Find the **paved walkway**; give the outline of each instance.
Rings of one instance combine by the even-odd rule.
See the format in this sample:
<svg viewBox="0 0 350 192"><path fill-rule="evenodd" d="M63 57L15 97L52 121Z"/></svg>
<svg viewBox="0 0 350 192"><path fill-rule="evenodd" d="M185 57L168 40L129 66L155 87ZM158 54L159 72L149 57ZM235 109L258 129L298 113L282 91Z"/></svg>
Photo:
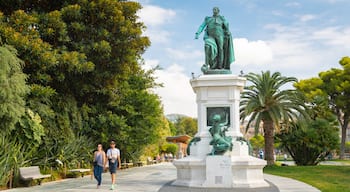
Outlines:
<svg viewBox="0 0 350 192"><path fill-rule="evenodd" d="M176 169L171 163L163 163L161 164L134 168L120 171L117 177L117 186L115 192L157 192L163 185L176 178ZM96 181L91 179L91 176L86 176L83 178L69 179L41 184L43 186L36 186L28 188L18 188L5 191L8 192L79 192L93 192L97 191L104 192L110 191L109 189L111 180L109 174L105 173L103 176L103 180L101 188L97 190L96 187ZM304 183L291 179L266 174L265 179L277 186L281 192L319 192L319 190Z"/></svg>

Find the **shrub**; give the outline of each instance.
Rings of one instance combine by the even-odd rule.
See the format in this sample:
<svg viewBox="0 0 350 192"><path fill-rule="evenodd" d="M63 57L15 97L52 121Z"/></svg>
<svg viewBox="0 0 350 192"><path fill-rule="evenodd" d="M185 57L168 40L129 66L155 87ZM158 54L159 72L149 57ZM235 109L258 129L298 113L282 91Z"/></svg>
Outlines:
<svg viewBox="0 0 350 192"><path fill-rule="evenodd" d="M19 167L27 166L31 164L32 156L36 149L29 147L27 147L21 144L17 143L8 136L1 134L0 133L0 187L7 187L11 179L15 186L18 182L19 174ZM10 176L12 175L13 177Z"/></svg>
<svg viewBox="0 0 350 192"><path fill-rule="evenodd" d="M162 152L171 153L174 155L177 153L178 149L178 145L173 143L167 143L161 146L161 148Z"/></svg>
<svg viewBox="0 0 350 192"><path fill-rule="evenodd" d="M250 144L251 144L253 149L255 152L256 153L260 150L258 149L263 149L264 147L264 141L265 143L264 137L260 134L258 134L256 135L249 140Z"/></svg>
<svg viewBox="0 0 350 192"><path fill-rule="evenodd" d="M297 165L315 165L324 160L327 155L333 150L339 147L339 135L338 128L334 122L323 119L318 118L314 120L300 120L296 123L291 126L288 130L280 131L282 132L276 136L281 140L282 147L286 148L294 160Z"/></svg>

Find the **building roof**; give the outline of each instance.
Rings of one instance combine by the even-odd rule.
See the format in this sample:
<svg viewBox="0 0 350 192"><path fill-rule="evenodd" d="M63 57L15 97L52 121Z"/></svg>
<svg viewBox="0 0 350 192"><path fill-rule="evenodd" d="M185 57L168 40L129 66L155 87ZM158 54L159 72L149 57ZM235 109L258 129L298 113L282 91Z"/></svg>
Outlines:
<svg viewBox="0 0 350 192"><path fill-rule="evenodd" d="M191 138L190 136L186 135L178 135L180 136L176 136L166 137L166 141L176 143L188 143Z"/></svg>

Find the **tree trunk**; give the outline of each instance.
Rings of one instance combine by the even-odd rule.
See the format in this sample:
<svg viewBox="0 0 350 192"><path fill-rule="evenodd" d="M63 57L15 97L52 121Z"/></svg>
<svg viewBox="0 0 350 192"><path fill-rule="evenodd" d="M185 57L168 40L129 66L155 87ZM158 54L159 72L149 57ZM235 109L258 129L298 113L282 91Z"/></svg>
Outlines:
<svg viewBox="0 0 350 192"><path fill-rule="evenodd" d="M267 161L267 165L274 165L274 129L273 122L270 120L264 120L263 123L264 134L265 142L265 160Z"/></svg>
<svg viewBox="0 0 350 192"><path fill-rule="evenodd" d="M345 157L345 147L346 137L346 133L349 121L347 118L343 120L345 121L344 122L342 126L341 127L341 139L340 154L339 158L342 159L346 158Z"/></svg>

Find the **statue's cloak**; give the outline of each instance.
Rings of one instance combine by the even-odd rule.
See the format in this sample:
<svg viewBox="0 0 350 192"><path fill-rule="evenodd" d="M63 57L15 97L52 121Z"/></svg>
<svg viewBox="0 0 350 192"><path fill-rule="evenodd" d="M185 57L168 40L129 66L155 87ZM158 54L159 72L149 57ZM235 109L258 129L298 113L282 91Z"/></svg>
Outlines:
<svg viewBox="0 0 350 192"><path fill-rule="evenodd" d="M226 35L224 41L224 55L223 68L226 69L230 70L230 64L235 61L235 60L232 35ZM205 45L206 46L210 47L210 49L207 49L206 55L207 53L210 59L210 68L217 68L213 66L217 66L217 57L218 51L217 46L215 40L207 35L204 37Z"/></svg>
<svg viewBox="0 0 350 192"><path fill-rule="evenodd" d="M231 34L225 36L224 49L224 60L223 67L226 69L230 70L230 64L235 61L234 50L233 43L233 39Z"/></svg>

